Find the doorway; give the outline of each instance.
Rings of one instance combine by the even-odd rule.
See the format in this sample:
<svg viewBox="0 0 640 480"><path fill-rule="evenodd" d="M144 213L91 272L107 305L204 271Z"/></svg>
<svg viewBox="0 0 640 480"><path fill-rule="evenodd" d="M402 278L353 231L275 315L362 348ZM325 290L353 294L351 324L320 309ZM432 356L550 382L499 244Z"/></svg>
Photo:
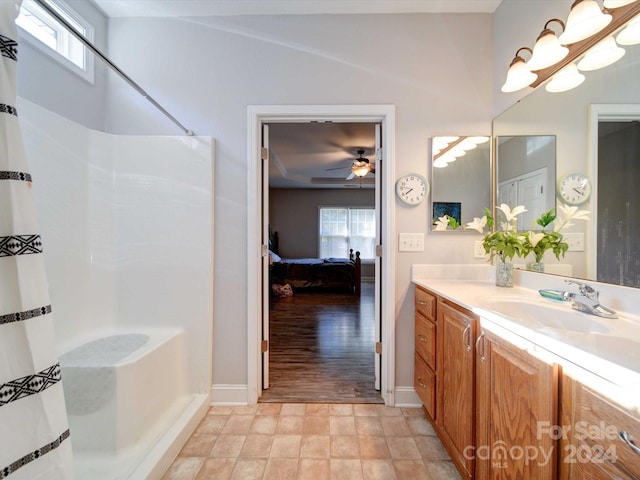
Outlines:
<svg viewBox="0 0 640 480"><path fill-rule="evenodd" d="M380 184L380 244L375 261L381 287L378 309L381 326L379 352L383 354L380 370L381 397L387 405L394 405L394 321L395 295L393 281L395 275L393 191L395 112L395 107L386 105L354 106L250 106L248 110L248 157L249 162L248 207L249 211L248 224L248 331L248 404L256 403L261 394L265 378L263 374L263 362L268 360L268 349L264 349L263 335L264 305L268 303L263 287L265 283L265 270L268 266L268 246L263 241L264 214L262 193L268 187L262 174L262 129L265 124L279 122L343 121L366 123L379 123L382 127L383 134L382 142L384 146L379 161L380 176L382 180Z"/></svg>

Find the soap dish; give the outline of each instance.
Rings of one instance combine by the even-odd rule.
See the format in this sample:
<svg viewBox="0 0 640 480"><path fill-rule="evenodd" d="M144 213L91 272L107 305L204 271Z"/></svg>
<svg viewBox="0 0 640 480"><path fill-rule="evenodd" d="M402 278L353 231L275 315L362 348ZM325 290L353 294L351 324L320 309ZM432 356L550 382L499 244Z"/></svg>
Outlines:
<svg viewBox="0 0 640 480"><path fill-rule="evenodd" d="M543 290L538 290L539 294L544 297L552 300L559 301L566 301L566 298L564 296L564 292L562 291L557 290L541 289Z"/></svg>

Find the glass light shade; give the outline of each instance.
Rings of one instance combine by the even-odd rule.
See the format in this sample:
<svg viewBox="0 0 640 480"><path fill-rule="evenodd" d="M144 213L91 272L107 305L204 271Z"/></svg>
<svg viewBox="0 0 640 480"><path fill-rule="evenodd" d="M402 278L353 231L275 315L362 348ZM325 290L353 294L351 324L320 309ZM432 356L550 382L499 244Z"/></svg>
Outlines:
<svg viewBox="0 0 640 480"><path fill-rule="evenodd" d="M545 88L548 92L557 93L570 90L580 85L585 80L585 76L580 73L574 63L571 63L555 74L550 81L546 84Z"/></svg>
<svg viewBox="0 0 640 480"><path fill-rule="evenodd" d="M465 139L456 146L456 148L461 148L466 151L471 150L477 148L477 143L476 143L465 138Z"/></svg>
<svg viewBox="0 0 640 480"><path fill-rule="evenodd" d="M366 164L364 165L354 166L352 169L352 173L359 177L364 177L370 170L369 166L370 165Z"/></svg>
<svg viewBox="0 0 640 480"><path fill-rule="evenodd" d="M637 16L629 22L625 29L620 32L616 38L617 43L621 45L634 45L640 43L640 16Z"/></svg>
<svg viewBox="0 0 640 480"><path fill-rule="evenodd" d="M535 73L531 72L529 68L521 57L516 57L512 63L508 71L506 80L501 89L501 91L507 93L519 90L528 86L536 80L537 76Z"/></svg>
<svg viewBox="0 0 640 480"><path fill-rule="evenodd" d="M461 157L465 155L466 154L466 150L459 146L456 146L447 152L447 161L450 162L455 160L455 158ZM450 160L449 157L453 157L454 160Z"/></svg>
<svg viewBox="0 0 640 480"><path fill-rule="evenodd" d="M572 6L570 13L567 20L565 31L559 36L559 42L565 45L572 44L585 39L600 31L608 25L612 19L612 15L603 13L599 6L595 0L577 0Z"/></svg>
<svg viewBox="0 0 640 480"><path fill-rule="evenodd" d="M448 164L446 160L442 157L439 158L433 162L433 167L440 168L445 168L447 165Z"/></svg>
<svg viewBox="0 0 640 480"><path fill-rule="evenodd" d="M467 137L467 139L466 140L479 144L485 143L489 141L490 137L486 136L474 136L472 137Z"/></svg>
<svg viewBox="0 0 640 480"><path fill-rule="evenodd" d="M447 137L435 137L433 138L432 147L434 149L440 150L444 149L451 143L457 140L458 140L459 137L451 136Z"/></svg>
<svg viewBox="0 0 640 480"><path fill-rule="evenodd" d="M584 71L590 71L605 67L612 64L620 59L625 54L625 50L617 45L613 37L608 37L588 51L581 61L577 65L578 69Z"/></svg>
<svg viewBox="0 0 640 480"><path fill-rule="evenodd" d="M615 9L635 2L637 0L604 0L603 4L605 8Z"/></svg>
<svg viewBox="0 0 640 480"><path fill-rule="evenodd" d="M532 57L527 63L530 70L541 70L557 63L566 57L569 53L569 49L561 44L558 38L553 31L546 29L539 37L534 47Z"/></svg>

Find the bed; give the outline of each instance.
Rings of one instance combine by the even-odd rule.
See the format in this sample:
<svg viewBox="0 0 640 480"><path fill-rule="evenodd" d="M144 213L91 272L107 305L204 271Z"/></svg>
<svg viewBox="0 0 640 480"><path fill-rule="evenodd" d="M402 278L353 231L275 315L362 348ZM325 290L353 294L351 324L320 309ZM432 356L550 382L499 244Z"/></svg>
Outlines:
<svg viewBox="0 0 640 480"><path fill-rule="evenodd" d="M349 258L300 258L290 259L282 258L278 255L279 249L279 241L277 232L273 232L270 237L271 273L271 283L283 285L288 284L294 289L313 288L346 290L355 295L360 297L361 287L361 265L360 252L350 251Z"/></svg>

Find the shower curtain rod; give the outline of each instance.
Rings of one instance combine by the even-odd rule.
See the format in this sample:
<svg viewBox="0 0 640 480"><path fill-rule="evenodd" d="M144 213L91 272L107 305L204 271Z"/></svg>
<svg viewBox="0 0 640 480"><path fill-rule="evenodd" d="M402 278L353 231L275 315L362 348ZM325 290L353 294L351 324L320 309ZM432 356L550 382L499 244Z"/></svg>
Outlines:
<svg viewBox="0 0 640 480"><path fill-rule="evenodd" d="M193 136L194 132L188 129L164 108L139 85L125 73L107 57L91 42L79 32L44 0L34 0L68 30L90 50L104 62L141 95L145 98L175 124L188 136Z"/></svg>

